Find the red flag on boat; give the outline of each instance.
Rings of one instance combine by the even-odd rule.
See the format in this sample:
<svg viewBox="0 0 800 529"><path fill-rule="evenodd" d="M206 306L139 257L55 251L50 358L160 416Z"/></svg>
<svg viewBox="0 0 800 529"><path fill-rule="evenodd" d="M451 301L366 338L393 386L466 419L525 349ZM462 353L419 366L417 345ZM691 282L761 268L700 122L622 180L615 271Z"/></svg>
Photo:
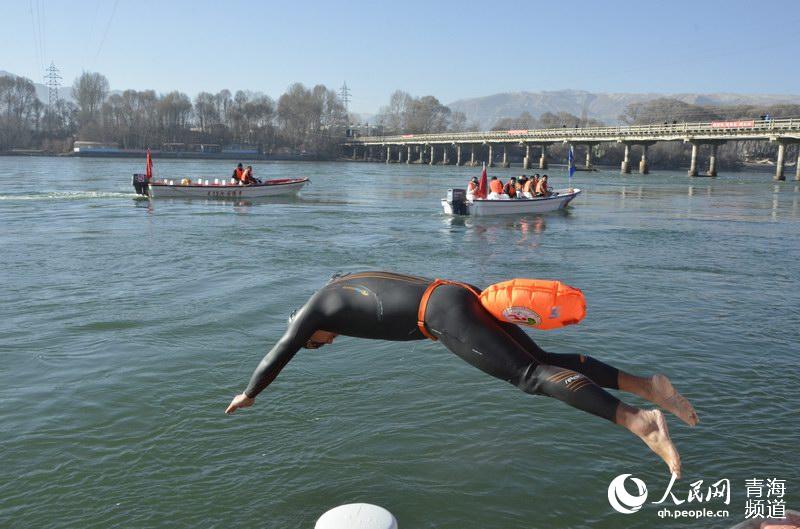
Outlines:
<svg viewBox="0 0 800 529"><path fill-rule="evenodd" d="M484 162L482 173L479 182L478 189L476 195L479 198L486 198L488 189L487 175L486 166Z"/></svg>
<svg viewBox="0 0 800 529"><path fill-rule="evenodd" d="M147 149L146 156L146 177L148 181L152 178L152 166L153 166L151 154L150 149Z"/></svg>

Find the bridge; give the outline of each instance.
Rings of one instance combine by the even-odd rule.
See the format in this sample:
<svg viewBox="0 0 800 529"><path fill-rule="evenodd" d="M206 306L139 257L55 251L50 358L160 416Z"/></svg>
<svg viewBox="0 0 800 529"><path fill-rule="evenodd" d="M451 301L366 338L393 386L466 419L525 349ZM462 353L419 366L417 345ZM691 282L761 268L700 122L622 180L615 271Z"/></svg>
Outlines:
<svg viewBox="0 0 800 529"><path fill-rule="evenodd" d="M353 159L376 160L391 163L449 164L475 166L483 162L492 167L495 161L495 149L499 149L502 155L500 165L509 168L509 151L516 148L524 150L523 169L530 169L532 164L532 147L539 150L538 169L548 169L548 147L555 144L566 144L585 147L585 169L592 169L592 151L595 146L604 143L620 144L624 146L624 155L621 165L621 173L631 173L631 154L634 147L640 147L639 172L646 175L649 171L647 156L648 147L660 141L679 141L692 145L688 176L698 176L698 155L701 147L707 146L709 151L709 166L703 176L717 176L717 148L728 141L754 140L778 143L774 180L784 180L786 147L800 142L800 118L784 119L767 119L629 126L564 128L457 133L411 134L348 138L343 144L345 150L350 149ZM800 181L800 148L798 148L795 179Z"/></svg>

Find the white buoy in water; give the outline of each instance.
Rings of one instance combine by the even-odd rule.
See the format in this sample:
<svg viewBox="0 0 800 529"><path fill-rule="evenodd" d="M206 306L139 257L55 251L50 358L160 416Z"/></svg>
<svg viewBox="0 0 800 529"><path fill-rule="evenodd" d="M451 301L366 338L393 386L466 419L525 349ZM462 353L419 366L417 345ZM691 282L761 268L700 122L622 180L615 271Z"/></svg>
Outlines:
<svg viewBox="0 0 800 529"><path fill-rule="evenodd" d="M355 503L338 506L324 513L316 522L315 529L399 529L396 519L388 510L375 505L363 503Z"/></svg>

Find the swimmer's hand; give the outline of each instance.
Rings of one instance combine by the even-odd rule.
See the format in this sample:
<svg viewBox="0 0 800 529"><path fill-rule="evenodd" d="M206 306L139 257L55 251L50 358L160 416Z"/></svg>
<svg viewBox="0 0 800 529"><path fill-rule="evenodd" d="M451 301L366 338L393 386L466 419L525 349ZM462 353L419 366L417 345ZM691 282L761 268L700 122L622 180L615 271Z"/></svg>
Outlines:
<svg viewBox="0 0 800 529"><path fill-rule="evenodd" d="M245 393L243 393L235 396L225 411L226 414L230 414L236 411L237 409L249 407L253 405L256 399L248 397Z"/></svg>

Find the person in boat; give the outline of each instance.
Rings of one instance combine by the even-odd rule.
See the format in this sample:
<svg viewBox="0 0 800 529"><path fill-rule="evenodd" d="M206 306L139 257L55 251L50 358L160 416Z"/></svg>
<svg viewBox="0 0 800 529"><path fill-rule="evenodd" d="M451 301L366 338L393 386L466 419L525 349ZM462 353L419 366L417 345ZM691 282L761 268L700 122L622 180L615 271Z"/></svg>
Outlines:
<svg viewBox="0 0 800 529"><path fill-rule="evenodd" d="M635 376L584 354L560 354L543 351L518 324L539 325L545 328L576 323L586 313L581 291L557 282L517 279L492 285L484 290L469 284L386 272L371 272L336 274L299 309L290 316L286 331L255 369L245 390L234 397L225 411L229 413L252 406L257 396L266 389L301 348L316 349L332 343L339 336L404 342L429 339L440 343L463 360L493 377L510 383L526 393L547 396L626 428L636 435L666 462L672 472L680 474L680 456L670 439L664 414L658 409L643 409L626 404L605 390L612 389L635 394L672 413L692 427L699 421L691 404L674 389L665 375ZM557 283L556 296L531 296L542 283ZM546 319L537 314L550 314Z"/></svg>
<svg viewBox="0 0 800 529"><path fill-rule="evenodd" d="M535 196L540 197L545 197L549 196L550 192L548 189L547 182L548 177L546 174L541 177L536 185L535 192Z"/></svg>
<svg viewBox="0 0 800 529"><path fill-rule="evenodd" d="M478 194L479 186L479 182L477 177L473 176L468 184L467 189L466 196L467 200L474 200Z"/></svg>
<svg viewBox="0 0 800 529"><path fill-rule="evenodd" d="M509 198L513 199L517 197L516 188L516 184L517 182L515 177L511 177L508 182L504 185L503 191Z"/></svg>
<svg viewBox="0 0 800 529"><path fill-rule="evenodd" d="M523 186L522 191L522 196L525 198L532 199L534 196L533 191L535 188L535 183L537 182L536 177L537 176L533 176L529 179L527 179Z"/></svg>
<svg viewBox="0 0 800 529"><path fill-rule="evenodd" d="M504 187L502 182L496 176L492 176L489 182L489 194L487 198L491 200L506 198L508 198L503 196L504 194Z"/></svg>
<svg viewBox="0 0 800 529"><path fill-rule="evenodd" d="M516 190L517 198L524 198L523 192L525 183L528 181L527 176L523 174L518 177L516 184Z"/></svg>
<svg viewBox="0 0 800 529"><path fill-rule="evenodd" d="M244 173L243 164L239 163L236 168L235 168L231 177L234 180L238 183L239 183L243 182L242 178Z"/></svg>
<svg viewBox="0 0 800 529"><path fill-rule="evenodd" d="M248 185L260 183L260 181L256 179L253 175L253 168L249 164L242 174L241 180L244 185Z"/></svg>

